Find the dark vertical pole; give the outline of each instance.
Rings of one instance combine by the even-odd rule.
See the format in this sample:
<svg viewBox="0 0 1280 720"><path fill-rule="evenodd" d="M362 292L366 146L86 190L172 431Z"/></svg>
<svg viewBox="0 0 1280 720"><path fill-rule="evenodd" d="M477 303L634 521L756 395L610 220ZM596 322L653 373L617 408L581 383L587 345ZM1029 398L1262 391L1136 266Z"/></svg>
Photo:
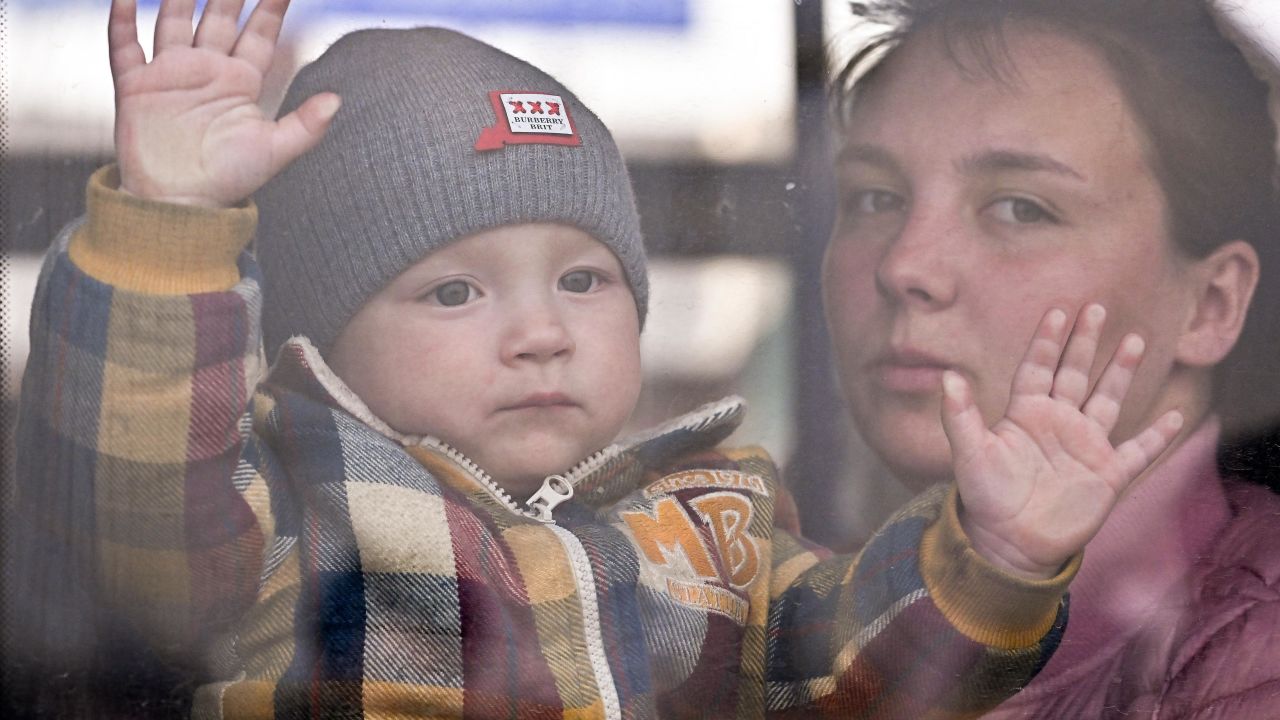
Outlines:
<svg viewBox="0 0 1280 720"><path fill-rule="evenodd" d="M795 351L795 425L798 439L786 475L798 503L805 535L822 543L839 537L831 502L831 487L845 479L840 477L847 442L841 397L834 375L829 341L823 315L820 282L821 259L829 232L832 213L830 159L825 92L826 60L822 0L797 0L795 9L797 90L796 128L798 143L794 171L802 189L794 209L798 232L789 256L796 275L794 303Z"/></svg>

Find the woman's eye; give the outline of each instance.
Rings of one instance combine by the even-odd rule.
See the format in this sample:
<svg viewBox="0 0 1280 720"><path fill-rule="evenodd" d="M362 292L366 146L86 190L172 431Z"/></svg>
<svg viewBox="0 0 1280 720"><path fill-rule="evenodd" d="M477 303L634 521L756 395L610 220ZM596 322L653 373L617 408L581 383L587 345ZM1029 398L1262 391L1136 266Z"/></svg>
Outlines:
<svg viewBox="0 0 1280 720"><path fill-rule="evenodd" d="M589 291L595 287L598 281L596 273L586 270L580 270L565 274L559 281L559 286L564 290L573 293L584 293Z"/></svg>
<svg viewBox="0 0 1280 720"><path fill-rule="evenodd" d="M1004 222L1019 224L1054 223L1058 221L1056 216L1037 203L1023 198L1007 198L996 201L991 207L997 218Z"/></svg>
<svg viewBox="0 0 1280 720"><path fill-rule="evenodd" d="M459 280L454 280L442 284L433 290L429 296L442 306L452 307L464 304L474 297L475 291L469 282Z"/></svg>
<svg viewBox="0 0 1280 720"><path fill-rule="evenodd" d="M900 210L904 205L904 199L895 193L883 190L874 189L855 192L850 197L850 209L855 213L861 215L875 214Z"/></svg>

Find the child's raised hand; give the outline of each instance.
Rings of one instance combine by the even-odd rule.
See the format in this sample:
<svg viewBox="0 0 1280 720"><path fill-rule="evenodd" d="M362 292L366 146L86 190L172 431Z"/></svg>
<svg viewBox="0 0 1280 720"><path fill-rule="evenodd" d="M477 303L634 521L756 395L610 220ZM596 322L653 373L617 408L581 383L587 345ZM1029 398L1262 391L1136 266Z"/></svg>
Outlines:
<svg viewBox="0 0 1280 720"><path fill-rule="evenodd" d="M944 376L942 421L952 449L955 476L963 507L960 519L977 552L998 565L1038 577L1051 577L1094 536L1127 486L1169 446L1182 424L1182 414L1172 410L1134 437L1113 448L1109 438L1145 346L1137 335L1126 335L1090 393L1089 378L1106 313L1099 304L1084 308L1073 331L1064 312L1055 308L1045 315L1014 377L1006 415L987 429L964 378L949 370Z"/></svg>
<svg viewBox="0 0 1280 720"><path fill-rule="evenodd" d="M237 21L245 0L209 0L193 33L192 25L195 0L162 0L156 24L153 58L148 64L137 38L136 0L112 0L108 34L116 102L115 139L122 189L147 199L224 208L239 203L321 139L340 102L333 93L317 94L277 122L265 116L257 104L265 75L272 59L289 0L260 0L240 31Z"/></svg>

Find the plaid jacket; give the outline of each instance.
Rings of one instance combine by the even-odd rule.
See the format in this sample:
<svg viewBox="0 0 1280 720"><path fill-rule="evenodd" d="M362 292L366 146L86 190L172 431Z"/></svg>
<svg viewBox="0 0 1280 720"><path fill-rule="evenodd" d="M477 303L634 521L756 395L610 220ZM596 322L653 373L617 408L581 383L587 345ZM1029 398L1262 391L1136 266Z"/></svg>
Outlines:
<svg viewBox="0 0 1280 720"><path fill-rule="evenodd" d="M385 717L556 718L965 717L992 706L1030 680L1055 647L1066 617L1062 593L1072 571L1040 584L1009 578L977 558L959 530L955 499L940 487L905 507L856 557L829 556L773 526L777 474L760 449L718 450L743 411L734 399L712 405L640 438L609 447L543 488L545 501L520 508L458 451L432 439L400 436L367 412L303 338L288 342L268 377L259 379L259 291L254 264L241 250L253 232L254 210L168 209L122 195L105 168L90 183L88 220L66 232L50 253L37 292L20 427L19 506L31 509L33 535L64 544L43 572L94 579L91 597L120 613L162 655L186 662L201 675L194 713L211 717Z"/></svg>

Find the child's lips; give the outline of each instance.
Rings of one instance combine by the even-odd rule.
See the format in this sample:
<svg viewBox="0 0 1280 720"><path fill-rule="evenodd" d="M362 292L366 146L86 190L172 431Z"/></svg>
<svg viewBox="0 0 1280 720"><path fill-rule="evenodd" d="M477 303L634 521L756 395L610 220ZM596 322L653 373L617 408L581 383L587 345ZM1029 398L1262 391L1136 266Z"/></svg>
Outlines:
<svg viewBox="0 0 1280 720"><path fill-rule="evenodd" d="M525 396L513 403L499 408L503 410L507 410L571 408L579 406L568 395L558 392L537 392Z"/></svg>

